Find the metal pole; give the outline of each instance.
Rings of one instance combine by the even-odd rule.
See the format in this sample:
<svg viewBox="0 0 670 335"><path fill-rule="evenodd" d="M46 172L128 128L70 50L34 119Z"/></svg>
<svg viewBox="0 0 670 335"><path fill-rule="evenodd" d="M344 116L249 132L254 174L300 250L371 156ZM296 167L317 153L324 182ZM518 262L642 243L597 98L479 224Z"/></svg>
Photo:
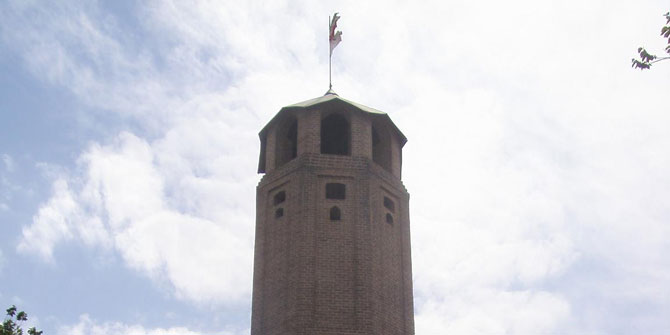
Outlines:
<svg viewBox="0 0 670 335"><path fill-rule="evenodd" d="M329 89L332 89L332 67L331 69L332 52L330 44L331 42L330 40L331 30L330 24L331 26L331 19L329 15L328 32L329 40L328 44L329 54Z"/></svg>

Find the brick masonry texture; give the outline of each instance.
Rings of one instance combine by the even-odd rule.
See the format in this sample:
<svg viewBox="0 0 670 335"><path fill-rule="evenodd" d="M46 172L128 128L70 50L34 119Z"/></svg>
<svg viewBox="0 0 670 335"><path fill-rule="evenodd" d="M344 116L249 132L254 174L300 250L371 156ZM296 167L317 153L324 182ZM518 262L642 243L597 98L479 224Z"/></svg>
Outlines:
<svg viewBox="0 0 670 335"><path fill-rule="evenodd" d="M389 166L382 166L373 161L372 126L380 122L377 116L357 110L346 104L331 104L286 112L269 125L264 141L266 173L257 187L257 207L251 335L295 334L324 335L346 334L405 335L414 334L413 302L409 218L409 195L401 181L401 139L381 125L382 141L392 141L387 147L391 158ZM339 113L347 118L350 128L350 155L320 154L320 139L321 120L332 113ZM285 149L276 147L282 133L287 120L297 120L297 157L280 166L276 166L275 154ZM346 186L346 199L326 199L326 183L340 183ZM341 210L340 221L330 220L330 209L335 206ZM283 191L286 196L284 202L274 203L275 195ZM393 201L394 209L384 207L384 196ZM387 214L393 218L393 223L387 223ZM279 208L283 215L276 215Z"/></svg>

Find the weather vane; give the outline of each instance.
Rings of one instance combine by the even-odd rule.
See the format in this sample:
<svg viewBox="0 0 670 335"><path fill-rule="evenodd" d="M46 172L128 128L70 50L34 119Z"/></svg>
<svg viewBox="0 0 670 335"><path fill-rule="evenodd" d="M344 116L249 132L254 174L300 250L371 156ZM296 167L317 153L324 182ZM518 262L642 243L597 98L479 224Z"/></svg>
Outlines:
<svg viewBox="0 0 670 335"><path fill-rule="evenodd" d="M335 47L341 42L341 38L342 32L340 31L336 31L337 26L337 22L340 17L336 12L331 19L329 16L329 42L330 46L329 61L329 91L332 90L332 65L331 67L332 59L332 54Z"/></svg>

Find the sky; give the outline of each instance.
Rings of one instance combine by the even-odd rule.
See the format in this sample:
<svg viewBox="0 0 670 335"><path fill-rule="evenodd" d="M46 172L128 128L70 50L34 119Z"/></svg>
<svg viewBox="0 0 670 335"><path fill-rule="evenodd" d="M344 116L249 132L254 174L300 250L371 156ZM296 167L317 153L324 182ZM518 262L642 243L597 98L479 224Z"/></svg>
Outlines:
<svg viewBox="0 0 670 335"><path fill-rule="evenodd" d="M409 139L404 148L403 181L410 194L415 320L417 334L670 334L670 130L668 99L670 60L643 72L630 67L639 45L661 55L666 42L659 35L669 5L664 1L533 1L301 1L72 1L0 0L0 305L28 311L29 323L51 334L137 335L142 334L249 334L255 212L255 188L262 176L256 173L259 148L258 131L284 106L321 96L328 90L328 16L339 11L342 42L333 53L333 89L342 97L386 112Z"/></svg>

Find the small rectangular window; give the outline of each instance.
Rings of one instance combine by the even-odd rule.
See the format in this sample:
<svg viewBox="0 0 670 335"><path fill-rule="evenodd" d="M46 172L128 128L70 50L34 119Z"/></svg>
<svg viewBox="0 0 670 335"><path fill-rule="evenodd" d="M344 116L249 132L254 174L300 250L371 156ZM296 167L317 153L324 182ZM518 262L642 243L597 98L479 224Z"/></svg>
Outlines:
<svg viewBox="0 0 670 335"><path fill-rule="evenodd" d="M286 200L286 196L285 191L279 191L274 197L273 201L273 205L277 205L284 202Z"/></svg>
<svg viewBox="0 0 670 335"><path fill-rule="evenodd" d="M385 207L390 210L390 211L395 212L395 207L394 203L390 198L386 197L384 197L383 202L384 207Z"/></svg>
<svg viewBox="0 0 670 335"><path fill-rule="evenodd" d="M327 183L326 186L326 198L329 199L345 199L346 197L346 186L345 184L337 183Z"/></svg>
<svg viewBox="0 0 670 335"><path fill-rule="evenodd" d="M334 206L330 209L329 214L331 222L332 221L340 221L341 219L341 213L340 209L336 206Z"/></svg>

